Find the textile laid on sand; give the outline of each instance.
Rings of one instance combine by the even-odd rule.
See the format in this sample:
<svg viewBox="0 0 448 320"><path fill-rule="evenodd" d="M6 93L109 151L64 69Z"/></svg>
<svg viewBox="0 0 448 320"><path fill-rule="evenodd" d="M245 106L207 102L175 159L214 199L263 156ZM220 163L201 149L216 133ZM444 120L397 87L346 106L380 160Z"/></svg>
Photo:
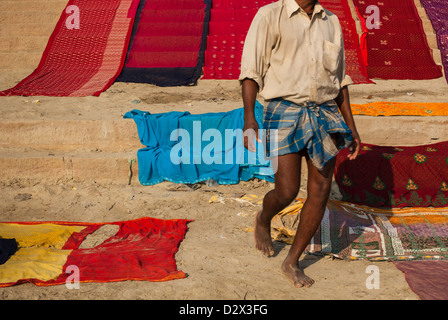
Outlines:
<svg viewBox="0 0 448 320"><path fill-rule="evenodd" d="M330 200L319 228L306 249L309 253L320 254L328 254L338 258L353 260L359 259L380 260L425 260L448 259L448 208L403 208L381 209L357 205L345 202ZM303 202L299 201L284 210L275 217L272 222L272 235L275 240L292 244L300 218Z"/></svg>
<svg viewBox="0 0 448 320"><path fill-rule="evenodd" d="M414 102L410 103L378 101L364 104L351 104L353 114L356 115L381 116L448 116L448 103L426 103Z"/></svg>
<svg viewBox="0 0 448 320"><path fill-rule="evenodd" d="M17 250L17 243L15 239L5 239L0 237L0 265L5 263Z"/></svg>
<svg viewBox="0 0 448 320"><path fill-rule="evenodd" d="M0 265L0 287L4 287L29 282L39 286L46 286L64 284L74 276L73 270L78 270L79 282L105 282L131 280L164 281L175 279L184 278L185 274L177 269L174 257L180 243L184 238L189 220L164 220L149 218L142 218L134 220L106 223L58 222L24 222L0 223L0 234L5 237L17 239L18 249L4 264ZM118 226L118 231L97 246L84 248L82 246L84 239L106 225Z"/></svg>
<svg viewBox="0 0 448 320"><path fill-rule="evenodd" d="M201 74L204 61L204 55L210 12L211 0L141 0L138 10L125 65L117 81L127 82L148 83L163 86L195 85Z"/></svg>
<svg viewBox="0 0 448 320"><path fill-rule="evenodd" d="M273 170L269 161L265 159L263 144L257 143L258 152L249 152L243 145L242 136L244 109L240 108L228 112L197 114L191 114L187 112L173 112L154 114L138 110L127 112L123 117L135 120L140 141L145 147L137 151L140 184L151 185L166 181L191 184L212 179L221 184L236 184L241 180L246 181L255 177L273 182ZM256 105L256 118L260 128L263 129L262 122L263 111L261 104Z"/></svg>
<svg viewBox="0 0 448 320"><path fill-rule="evenodd" d="M369 78L392 79L413 79L417 80L438 78L442 76L441 66L436 65L432 55L432 51L429 47L423 25L413 0L353 0L354 4L357 8L359 13L365 22L371 24L366 35L367 55L367 69ZM375 12L366 10L370 6L375 6L378 16L377 20L373 19Z"/></svg>
<svg viewBox="0 0 448 320"><path fill-rule="evenodd" d="M438 47L440 51L441 55L442 62L444 69L445 77L448 82L448 8L446 0L421 0L421 3L425 10L431 22L436 34Z"/></svg>
<svg viewBox="0 0 448 320"><path fill-rule="evenodd" d="M448 300L448 291L446 290L448 287L448 261L396 261L394 263L397 268L405 274L405 278L408 283L411 290L417 294L421 300Z"/></svg>
<svg viewBox="0 0 448 320"><path fill-rule="evenodd" d="M130 37L135 13L139 0L101 0L97 1L79 0L70 0L66 8L63 12L50 38L37 69L13 88L0 92L0 95L49 96L97 96L114 82L120 72L125 59L127 47Z"/></svg>
<svg viewBox="0 0 448 320"><path fill-rule="evenodd" d="M340 191L343 196L342 200L376 207L403 207L407 206L416 207L448 207L448 142L441 142L436 144L407 147L389 147L363 144L358 157L354 160L347 160L348 149L343 150L338 154L334 176Z"/></svg>
<svg viewBox="0 0 448 320"><path fill-rule="evenodd" d="M241 71L240 66L243 47L246 35L249 29L251 23L258 9L263 6L275 2L272 0L263 0L255 1L214 0L210 16L210 26L207 39L207 48L205 54L204 74L203 79L238 79ZM352 79L354 83L373 83L368 79L366 67L363 61L359 45L359 39L356 31L355 22L351 16L350 9L347 2L343 0L321 0L320 3L327 9L337 15L340 21L343 33L346 62L346 72Z"/></svg>
<svg viewBox="0 0 448 320"><path fill-rule="evenodd" d="M273 0L250 1L246 0L239 1L233 0L214 0L210 15L209 31L207 37L207 48L205 52L205 58L203 70L203 79L238 79L240 72L240 68L242 51L246 35L252 20L260 7L268 4L274 2Z"/></svg>

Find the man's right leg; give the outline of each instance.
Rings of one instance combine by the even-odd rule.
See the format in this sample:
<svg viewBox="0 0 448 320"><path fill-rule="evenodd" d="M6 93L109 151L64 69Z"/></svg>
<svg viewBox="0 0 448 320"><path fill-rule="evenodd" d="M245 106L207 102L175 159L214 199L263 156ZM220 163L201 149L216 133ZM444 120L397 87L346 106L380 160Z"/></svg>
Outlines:
<svg viewBox="0 0 448 320"><path fill-rule="evenodd" d="M278 166L274 177L275 179L275 188L266 194L263 201L263 209L257 213L255 221L255 244L257 249L267 256L271 256L274 254L274 250L271 237L271 221L274 216L289 205L296 197L300 189L301 177L301 165L302 153L293 153L280 156L277 159Z"/></svg>

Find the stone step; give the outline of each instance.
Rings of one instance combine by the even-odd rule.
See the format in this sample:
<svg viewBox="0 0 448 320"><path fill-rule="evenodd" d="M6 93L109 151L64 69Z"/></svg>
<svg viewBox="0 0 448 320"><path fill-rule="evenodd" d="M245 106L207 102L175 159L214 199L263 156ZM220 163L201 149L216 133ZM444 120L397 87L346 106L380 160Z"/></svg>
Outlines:
<svg viewBox="0 0 448 320"><path fill-rule="evenodd" d="M12 10L8 11L4 11L0 16L0 22L3 28L6 27L7 29L11 28L12 29L19 24L34 24L38 23L51 24L56 25L56 23L60 17L63 11L58 9L46 11L47 10L31 11L26 11Z"/></svg>
<svg viewBox="0 0 448 320"><path fill-rule="evenodd" d="M7 148L31 148L39 150L61 152L75 151L80 152L94 152L98 151L111 152L135 151L143 147L139 140L137 130L134 121L125 119L118 120L88 120L84 121L76 120L40 120L18 121L0 121L0 147Z"/></svg>
<svg viewBox="0 0 448 320"><path fill-rule="evenodd" d="M0 37L0 43L2 44L0 47L0 53L7 53L10 55L14 53L34 52L42 54L48 42L49 38L48 36L26 36L22 37Z"/></svg>
<svg viewBox="0 0 448 320"><path fill-rule="evenodd" d="M8 72L14 71L20 69L32 69L32 70L36 69L39 64L40 60L41 60L43 51L35 52L27 52L22 52L12 53L0 52L0 70L3 72Z"/></svg>
<svg viewBox="0 0 448 320"><path fill-rule="evenodd" d="M0 12L32 12L36 14L51 13L61 13L67 4L69 0L47 0L43 1L17 0L2 0L0 3Z"/></svg>
<svg viewBox="0 0 448 320"><path fill-rule="evenodd" d="M134 152L143 147L139 139L137 129L133 120L129 119L114 120L38 120L18 121L8 120L0 121L0 155L7 153L12 150L24 150L28 149L37 150L49 153L70 152L100 155L101 153ZM355 115L357 125L364 142L373 144L398 146L411 145L423 145L445 140L448 135L448 117L436 116L408 116L378 117Z"/></svg>
<svg viewBox="0 0 448 320"><path fill-rule="evenodd" d="M138 140L137 132L134 122L130 119L118 121L107 121L103 120L89 121L0 121L0 184L18 183L25 185L40 183L56 184L70 182L91 182L113 184L127 184L129 180L129 159L137 159L137 150L143 147ZM355 116L358 129L364 142L373 144L395 146L408 146L429 144L444 141L448 135L448 117L381 117ZM132 165L133 183L138 184L138 167L137 161Z"/></svg>
<svg viewBox="0 0 448 320"><path fill-rule="evenodd" d="M6 28L2 26L0 29L0 38L16 38L41 36L50 37L56 25L56 21L49 21L49 19L45 22L29 22L17 23Z"/></svg>
<svg viewBox="0 0 448 320"><path fill-rule="evenodd" d="M354 116L359 133L364 143L387 146L408 146L425 145L439 142L446 141L448 136L448 117L438 116L402 116L380 117Z"/></svg>
<svg viewBox="0 0 448 320"><path fill-rule="evenodd" d="M131 184L139 184L138 179L138 167L136 153L66 153L56 152L52 153L41 151L25 151L11 151L5 154L0 157L0 184L7 185L13 184L28 185L32 185L40 183L49 184L56 184L72 182L93 182L98 183L127 185L129 182L129 175L132 171L131 180ZM132 159L136 161L131 165L129 160Z"/></svg>
<svg viewBox="0 0 448 320"><path fill-rule="evenodd" d="M84 182L121 185L128 184L131 172L131 184L139 185L138 172L137 151L142 147L135 135L135 125L122 122L101 124L101 121L82 122L76 125L74 121L58 121L59 126L49 122L40 123L32 121L28 123L21 122L16 124L1 122L2 126L0 153L0 184L7 185L13 184L32 185L39 183L56 184L72 182ZM358 129L364 142L379 145L401 146L424 145L444 141L448 135L448 117L379 117L355 116ZM115 129L120 127L124 128L118 135ZM115 130L109 130L106 126L110 126ZM5 135L7 128L11 131ZM13 134L22 135L15 138ZM132 158L135 162L130 164ZM72 128L62 129L67 126Z"/></svg>
<svg viewBox="0 0 448 320"><path fill-rule="evenodd" d="M0 23L2 26L0 29L0 41L1 45L0 54L0 72L7 72L13 70L22 69L36 68L41 58L50 36L68 1L66 0L25 1L21 0L2 0L0 3Z"/></svg>

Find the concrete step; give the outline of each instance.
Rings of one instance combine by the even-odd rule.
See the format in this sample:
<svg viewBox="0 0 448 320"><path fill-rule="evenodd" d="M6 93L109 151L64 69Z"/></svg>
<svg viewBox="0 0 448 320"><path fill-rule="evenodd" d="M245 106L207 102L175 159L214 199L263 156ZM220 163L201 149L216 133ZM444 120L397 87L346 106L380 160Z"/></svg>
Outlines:
<svg viewBox="0 0 448 320"><path fill-rule="evenodd" d="M20 69L29 69L33 70L37 68L42 57L43 50L38 52L0 52L0 68L1 72L14 71Z"/></svg>
<svg viewBox="0 0 448 320"><path fill-rule="evenodd" d="M14 38L10 37L1 37L0 40L1 45L0 48L0 53L7 53L11 55L11 53L25 52L39 52L42 54L48 42L49 36L29 36L27 37L18 37Z"/></svg>
<svg viewBox="0 0 448 320"><path fill-rule="evenodd" d="M33 21L29 22L17 23L7 28L4 27L0 28L0 38L16 38L41 36L45 36L49 38L53 31L56 25L57 19L54 21L50 21L50 17L46 22L42 23L43 22L35 22Z"/></svg>
<svg viewBox="0 0 448 320"><path fill-rule="evenodd" d="M102 153L132 153L144 147L140 142L134 121L130 119L122 119L118 120L60 120L0 121L0 156L4 156L8 152L15 150L37 150L48 153L58 153L73 152L77 154L92 154L96 156ZM444 140L448 137L448 117L436 116L421 117L417 116L376 117L356 115L355 117L358 128L364 142L373 144L399 146L428 144Z"/></svg>
<svg viewBox="0 0 448 320"><path fill-rule="evenodd" d="M425 145L439 142L447 140L448 134L448 117L438 116L400 116L382 117L354 116L358 131L364 143L387 146L406 146Z"/></svg>
<svg viewBox="0 0 448 320"><path fill-rule="evenodd" d="M32 148L38 150L57 152L95 152L99 151L106 152L124 152L135 151L143 147L139 140L137 130L134 121L125 119L118 120L88 120L84 121L76 120L55 120L5 121L0 121L0 147L7 148Z"/></svg>
<svg viewBox="0 0 448 320"><path fill-rule="evenodd" d="M0 122L0 184L8 185L15 183L23 185L32 185L38 183L54 184L72 182L93 182L109 184L127 184L129 180L129 159L135 159L132 169L134 176L132 183L138 184L138 178L137 151L144 146L140 143L135 123L131 120L119 119L121 120L41 120L19 121L5 120Z"/></svg>
<svg viewBox="0 0 448 320"><path fill-rule="evenodd" d="M72 182L91 182L107 184L113 184L128 185L130 172L132 172L131 180L131 184L139 184L138 179L138 167L136 153L104 153L67 153L42 151L28 150L10 150L0 156L0 184L7 185L15 184L26 185L32 185L40 183L49 184L56 184ZM131 166L129 160L136 160Z"/></svg>
<svg viewBox="0 0 448 320"><path fill-rule="evenodd" d="M44 24L52 23L55 25L58 20L63 12L63 8L58 10L57 8L50 10L28 11L13 10L9 11L4 11L0 16L0 23L7 28L14 28L14 26L18 24L41 23L46 23ZM20 14L16 13L20 12Z"/></svg>
<svg viewBox="0 0 448 320"><path fill-rule="evenodd" d="M43 0L38 1L22 0L2 0L0 3L0 12L24 12L43 13L48 12L46 13L51 13L56 12L61 13L67 4L69 0L47 0L41 1Z"/></svg>
<svg viewBox="0 0 448 320"><path fill-rule="evenodd" d="M0 184L34 184L41 183L56 184L70 181L121 184L128 184L130 170L129 159L136 159L137 150L142 148L134 121L120 118L119 113L110 120L110 115L105 119L99 114L97 120L76 120L77 113L70 109L77 109L74 104L61 120L51 119L52 114L46 115L44 120L17 120L12 116L0 120ZM0 20L3 26L0 30L0 40L4 49L0 49L0 71L34 70L40 61L44 48L67 1L57 0L36 1L2 0L0 4ZM379 117L355 116L358 129L364 142L381 145L403 146L429 144L445 140L448 135L448 117ZM20 99L4 98L3 103L13 103L13 107L7 106L12 110L19 110L22 114L30 109L19 109L24 104ZM434 46L435 36L423 14L420 4L419 10L427 32L430 47ZM131 167L133 175L131 184L138 184L138 166L135 162ZM94 103L99 108L106 98L107 94ZM440 52L434 48L434 55L440 57Z"/></svg>
<svg viewBox="0 0 448 320"><path fill-rule="evenodd" d="M54 184L72 182L91 182L111 184L128 184L130 168L129 159L137 159L137 151L144 146L139 143L136 126L131 119L124 120L54 121L0 121L0 183L6 185L17 183L24 185L31 185L39 183ZM358 129L364 142L378 145L405 146L430 144L446 140L448 133L448 117L415 117L411 116L391 117L381 117L355 116ZM132 166L133 179L131 183L138 184L138 166L136 161Z"/></svg>
<svg viewBox="0 0 448 320"><path fill-rule="evenodd" d="M0 71L8 71L12 70L33 68L37 67L49 38L56 24L69 0L42 0L38 1L10 0L2 0L0 3L0 40L1 45L0 54Z"/></svg>

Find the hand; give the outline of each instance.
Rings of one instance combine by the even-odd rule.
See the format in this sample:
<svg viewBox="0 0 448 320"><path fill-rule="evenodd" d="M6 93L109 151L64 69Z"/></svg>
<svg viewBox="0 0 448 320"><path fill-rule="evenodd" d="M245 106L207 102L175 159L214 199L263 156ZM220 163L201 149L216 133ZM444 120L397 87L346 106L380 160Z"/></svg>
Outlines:
<svg viewBox="0 0 448 320"><path fill-rule="evenodd" d="M259 128L257 121L254 119L250 121L245 121L245 123L243 129L243 139L244 147L251 152L256 152L256 146L254 142L254 138L255 138L257 142L261 142L261 139L260 139L258 134Z"/></svg>
<svg viewBox="0 0 448 320"><path fill-rule="evenodd" d="M361 140L359 135L355 130L353 133L353 140L350 146L349 147L349 153L346 157L350 160L352 160L356 159L359 153L361 145Z"/></svg>

